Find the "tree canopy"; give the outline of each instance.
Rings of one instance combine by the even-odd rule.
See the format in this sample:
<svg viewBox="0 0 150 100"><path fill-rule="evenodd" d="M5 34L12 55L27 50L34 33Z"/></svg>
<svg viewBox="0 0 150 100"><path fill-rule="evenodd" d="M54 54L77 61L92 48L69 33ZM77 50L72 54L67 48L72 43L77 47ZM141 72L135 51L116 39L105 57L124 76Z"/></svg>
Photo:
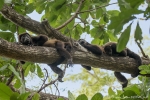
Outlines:
<svg viewBox="0 0 150 100"><path fill-rule="evenodd" d="M51 100L67 100L69 97L69 100L89 100L85 94L82 94L75 99L75 98L71 92L68 92L69 95L68 98L64 97L58 98L59 96L48 94L40 92L48 86L54 84L58 79L52 80L48 83L45 83L48 77L47 70L45 76L39 65L34 63L43 63L50 64L60 58L55 48L48 47L32 46L26 46L18 44L18 35L24 33L22 32L27 32L33 35L37 35L42 34L47 35L50 39L54 38L66 42L70 42L74 48L71 53L73 60L73 64L82 64L90 66L94 68L100 68L115 71L123 72L131 74L133 73L137 65L136 61L132 58L126 57L112 57L104 55L99 57L93 54L87 50L77 43L77 40L80 39L81 35L86 34L90 35L92 39L91 44L102 45L110 41L117 42L117 51L119 52L125 49L131 35L132 35L134 39L141 51L143 57L141 57L143 65L139 67L141 71L142 70L140 74L144 76L149 76L149 66L150 62L149 57L145 54L141 45L144 40L144 33L142 33L142 29L140 26L140 21L145 21L145 23L149 20L150 2L147 0L118 0L114 3L113 0L44 0L1 0L0 7L0 63L0 99L7 100L27 100L25 99L34 100L45 100L47 97ZM143 83L132 85L128 87L123 91L116 90L118 91L116 92L110 87L108 91L108 96L104 96L100 93L96 93L90 100L101 100L109 98L116 100L127 97L132 99L132 96L137 98L138 96L140 100L149 99L149 82L147 77L139 77L139 80ZM38 91L34 91L31 89L26 88L25 84L26 82L25 77L29 75L29 73L37 73L38 77L43 79L43 83ZM28 14L33 14L31 13L36 12L42 15L40 22L30 18ZM114 9L108 10L107 7L113 5L120 7L118 10ZM27 61L25 65L20 64L19 60ZM130 32L134 29L134 34ZM140 19L139 16L143 16ZM86 77L84 80L88 80ZM135 25L135 30L133 27ZM64 64L67 62L63 62Z"/></svg>

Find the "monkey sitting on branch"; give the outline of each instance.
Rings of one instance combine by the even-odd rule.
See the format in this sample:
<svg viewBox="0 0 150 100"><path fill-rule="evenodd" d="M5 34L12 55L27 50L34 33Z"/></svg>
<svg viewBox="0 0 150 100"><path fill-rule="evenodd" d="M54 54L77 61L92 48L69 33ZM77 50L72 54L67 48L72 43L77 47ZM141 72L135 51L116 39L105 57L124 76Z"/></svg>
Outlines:
<svg viewBox="0 0 150 100"><path fill-rule="evenodd" d="M136 60L138 64L139 67L142 63L142 61L139 55L133 52L127 48L120 52L117 52L116 49L117 43L113 42L109 42L105 44L102 46L93 45L89 43L85 40L83 39L79 39L78 42L84 47L88 50L92 52L93 54L98 55L99 55L99 56L103 54L103 53L108 55L108 56L123 57L129 56L130 57ZM124 76L119 72L114 72L115 77L121 82L122 86L122 88L123 88L127 87L128 81L125 76ZM135 70L134 74L131 74L132 77L137 77L139 74L139 70L137 67L137 70ZM84 66L88 68L90 67L88 66Z"/></svg>
<svg viewBox="0 0 150 100"><path fill-rule="evenodd" d="M58 67L56 66L62 63L66 58L67 60L67 64L70 66L72 66L72 58L70 53L72 48L71 44L69 42L65 42L55 39L50 39L50 41L46 35L44 35L32 36L27 33L22 33L24 34L20 34L19 37L19 42L24 45L39 46L51 47L56 48L56 49L58 53L58 54L62 57L58 59L58 60L51 64L48 64L53 71L58 74L58 80L59 82L63 82L62 79L64 76L64 72ZM22 60L21 62L23 62Z"/></svg>
<svg viewBox="0 0 150 100"><path fill-rule="evenodd" d="M120 52L117 52L116 47L117 49L117 43L113 42L109 42L105 44L104 43L103 47L106 54L110 56L124 57L129 56L131 58L135 59L138 64L137 68L134 73L135 74L131 74L132 77L134 78L138 76L140 71L138 68L141 64L142 66L142 61L140 56L132 51L130 49L126 48ZM128 83L128 81L125 76L124 76L119 72L114 72L115 77L121 82L122 86L122 88L123 88L127 87Z"/></svg>

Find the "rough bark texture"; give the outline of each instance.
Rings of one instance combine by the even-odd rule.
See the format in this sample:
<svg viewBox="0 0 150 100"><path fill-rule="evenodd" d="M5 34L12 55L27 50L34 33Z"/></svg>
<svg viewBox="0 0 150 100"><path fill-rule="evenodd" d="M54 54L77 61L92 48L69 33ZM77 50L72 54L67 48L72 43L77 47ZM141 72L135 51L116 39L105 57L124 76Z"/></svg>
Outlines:
<svg viewBox="0 0 150 100"><path fill-rule="evenodd" d="M33 20L30 18L26 16L23 16L15 12L17 11L14 10L10 7L6 5L4 5L3 9L0 11L1 13L4 17L17 25L22 27L37 34L43 34L47 35L52 38L55 38L59 40L65 41L69 41L71 39L63 35L58 31L51 27L47 21L46 20L41 23L37 21Z"/></svg>
<svg viewBox="0 0 150 100"><path fill-rule="evenodd" d="M39 93L41 97L40 96L40 100L58 100L59 97L64 99L65 100L70 100L67 98L62 96L58 96L46 93L41 92Z"/></svg>
<svg viewBox="0 0 150 100"><path fill-rule="evenodd" d="M53 62L59 58L59 56L55 49L54 48L46 47L32 46L34 47L19 45L15 43L11 43L4 40L5 39L0 38L0 56L4 56L9 58L13 58L14 59L27 61L41 63L46 63L48 64ZM73 62L75 64L82 64L92 66L97 68L101 68L110 70L122 72L129 73L133 73L137 65L134 59L127 57L111 57L104 55L103 55L99 57L94 55L90 52L85 52L76 50L73 54L72 52ZM150 62L149 60L143 60L143 64L149 64Z"/></svg>

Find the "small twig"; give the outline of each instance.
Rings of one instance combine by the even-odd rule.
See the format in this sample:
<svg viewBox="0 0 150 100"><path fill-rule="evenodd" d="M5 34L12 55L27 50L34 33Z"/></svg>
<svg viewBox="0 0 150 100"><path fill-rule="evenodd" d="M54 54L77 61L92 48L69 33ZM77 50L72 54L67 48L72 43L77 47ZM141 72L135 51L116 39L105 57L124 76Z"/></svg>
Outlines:
<svg viewBox="0 0 150 100"><path fill-rule="evenodd" d="M18 68L21 70L19 70L22 80L25 86L25 82L24 73L24 69L21 67Z"/></svg>
<svg viewBox="0 0 150 100"><path fill-rule="evenodd" d="M55 83L54 84L55 88L56 86L56 93L58 90L58 94L57 98L59 98L60 94L59 90ZM56 94L55 93L55 95L56 95Z"/></svg>
<svg viewBox="0 0 150 100"><path fill-rule="evenodd" d="M58 79L58 78L54 80L47 84L46 84L37 91L36 93L39 93L40 92L48 86L54 84ZM33 97L35 93L34 93L31 95L30 96L28 99L28 100L32 100L32 96Z"/></svg>
<svg viewBox="0 0 150 100"><path fill-rule="evenodd" d="M47 84L46 84L41 88L37 91L37 93L41 92L43 89L50 85L54 84L58 79L58 78L54 80Z"/></svg>
<svg viewBox="0 0 150 100"><path fill-rule="evenodd" d="M93 9L83 11L76 13L78 14L88 12L93 11L97 9L111 5L116 4L118 4L118 2L114 2L116 3L113 3L101 6L97 7Z"/></svg>
<svg viewBox="0 0 150 100"><path fill-rule="evenodd" d="M15 76L13 72L12 73L10 77L6 83L6 84L8 87L11 83L14 77ZM17 63L15 69L17 70L18 69L19 63Z"/></svg>
<svg viewBox="0 0 150 100"><path fill-rule="evenodd" d="M78 14L80 13L78 13L81 8L82 5L85 0L81 0L77 9L74 15L69 18L71 19L69 19L64 23L60 26L55 29L58 30L59 30L65 26L73 20L77 15Z"/></svg>
<svg viewBox="0 0 150 100"><path fill-rule="evenodd" d="M77 16L77 20L78 18L82 23L87 24L86 20L84 20L80 18Z"/></svg>
<svg viewBox="0 0 150 100"><path fill-rule="evenodd" d="M46 72L46 76L44 80L43 79L43 84L42 84L40 89L38 90L41 90L45 83L48 77L48 73L47 69L44 68L44 69ZM37 93L39 93L38 91Z"/></svg>
<svg viewBox="0 0 150 100"><path fill-rule="evenodd" d="M145 54L143 49L142 48L140 44L136 39L135 41L140 49L143 56L143 57L148 58L148 55Z"/></svg>
<svg viewBox="0 0 150 100"><path fill-rule="evenodd" d="M12 81L14 77L14 73L12 73L6 84L8 87Z"/></svg>

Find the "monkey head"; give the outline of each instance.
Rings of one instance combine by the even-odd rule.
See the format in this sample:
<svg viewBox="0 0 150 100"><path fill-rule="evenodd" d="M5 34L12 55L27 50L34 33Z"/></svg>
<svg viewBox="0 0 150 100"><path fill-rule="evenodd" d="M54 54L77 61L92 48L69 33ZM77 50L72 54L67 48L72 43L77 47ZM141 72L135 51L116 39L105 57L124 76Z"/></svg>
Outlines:
<svg viewBox="0 0 150 100"><path fill-rule="evenodd" d="M78 43L83 46L85 45L89 45L89 44L86 40L82 39L80 39L79 38Z"/></svg>
<svg viewBox="0 0 150 100"><path fill-rule="evenodd" d="M31 37L28 33L24 33L20 35L19 36L19 42L23 44L24 45L32 45L32 41Z"/></svg>
<svg viewBox="0 0 150 100"><path fill-rule="evenodd" d="M112 49L111 45L106 45L108 46L105 46L104 50L107 55L112 56Z"/></svg>

